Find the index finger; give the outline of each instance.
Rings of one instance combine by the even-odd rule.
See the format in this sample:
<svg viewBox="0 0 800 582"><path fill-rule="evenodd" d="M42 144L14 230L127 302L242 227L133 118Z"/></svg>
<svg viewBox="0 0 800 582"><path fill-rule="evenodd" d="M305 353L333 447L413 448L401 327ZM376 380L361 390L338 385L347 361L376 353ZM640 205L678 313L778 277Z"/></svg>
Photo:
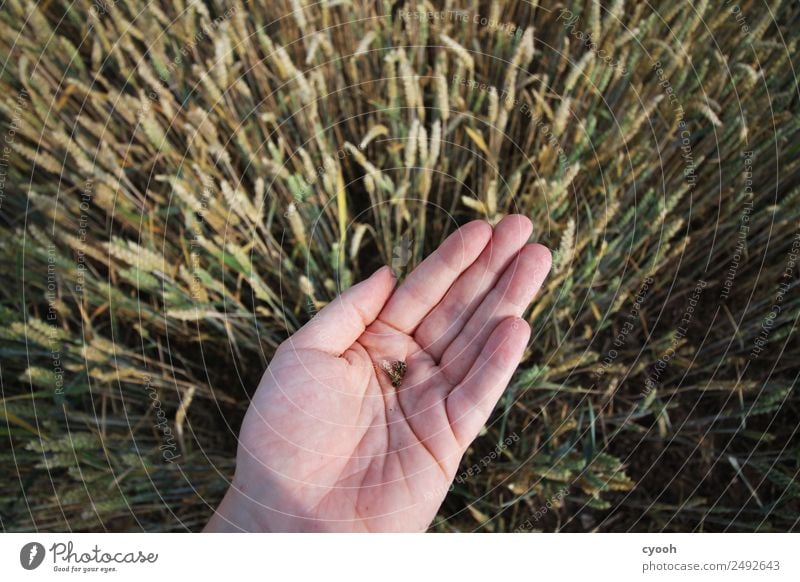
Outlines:
<svg viewBox="0 0 800 582"><path fill-rule="evenodd" d="M465 225L454 232L429 256L419 264L392 296L378 317L383 322L407 334L411 334L431 310L439 303L456 280L479 256L491 238L492 228L486 221L476 220Z"/></svg>

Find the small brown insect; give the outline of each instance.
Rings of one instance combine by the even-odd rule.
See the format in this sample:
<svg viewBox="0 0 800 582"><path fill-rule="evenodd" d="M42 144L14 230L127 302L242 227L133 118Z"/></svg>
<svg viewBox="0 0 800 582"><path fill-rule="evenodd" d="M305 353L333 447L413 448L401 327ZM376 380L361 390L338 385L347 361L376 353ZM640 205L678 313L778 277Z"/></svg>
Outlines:
<svg viewBox="0 0 800 582"><path fill-rule="evenodd" d="M381 363L381 368L384 370L391 380L392 386L396 388L401 386L404 377L407 369L407 365L404 361L394 360L396 361L382 360Z"/></svg>

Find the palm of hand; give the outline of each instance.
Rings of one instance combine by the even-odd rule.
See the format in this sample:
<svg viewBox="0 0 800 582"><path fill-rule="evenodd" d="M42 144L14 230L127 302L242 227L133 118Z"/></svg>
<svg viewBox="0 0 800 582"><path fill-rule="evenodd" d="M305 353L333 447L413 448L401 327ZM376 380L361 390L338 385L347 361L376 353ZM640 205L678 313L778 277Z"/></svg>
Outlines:
<svg viewBox="0 0 800 582"><path fill-rule="evenodd" d="M470 223L452 235L395 290L391 272L385 268L339 297L279 348L263 378L243 423L233 488L239 505L248 505L249 522L226 516L222 506L215 517L238 529L368 531L424 531L436 514L466 449L485 422L522 356L531 331L520 316L549 271L549 251L538 245L524 245L532 229L528 219L510 215L493 230L485 222ZM405 361L407 369L401 383L395 387L382 362Z"/></svg>

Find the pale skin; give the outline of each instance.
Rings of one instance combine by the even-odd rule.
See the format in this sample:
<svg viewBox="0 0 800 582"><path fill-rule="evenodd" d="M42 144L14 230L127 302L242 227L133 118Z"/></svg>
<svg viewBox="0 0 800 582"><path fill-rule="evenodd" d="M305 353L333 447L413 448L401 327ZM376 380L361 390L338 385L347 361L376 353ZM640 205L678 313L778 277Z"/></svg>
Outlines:
<svg viewBox="0 0 800 582"><path fill-rule="evenodd" d="M551 264L550 252L541 245L527 243L533 228L528 218L510 214L494 227L476 220L455 231L398 286L388 266L341 294L279 347L263 377L246 414L240 434L235 477L205 531L338 531L342 532L425 531L434 518L466 450L482 428L518 366L530 338L530 326L521 317L545 279ZM407 369L400 385L395 387L381 362L405 361Z"/></svg>

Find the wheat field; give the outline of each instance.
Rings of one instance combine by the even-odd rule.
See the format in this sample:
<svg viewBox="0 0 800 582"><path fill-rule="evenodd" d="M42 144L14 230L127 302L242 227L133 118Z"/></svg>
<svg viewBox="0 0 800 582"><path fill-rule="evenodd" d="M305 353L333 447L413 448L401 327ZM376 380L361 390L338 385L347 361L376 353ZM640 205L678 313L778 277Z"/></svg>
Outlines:
<svg viewBox="0 0 800 582"><path fill-rule="evenodd" d="M362 2L354 0L49 1L7 0L0 11L0 149L0 252L5 284L0 287L0 457L3 467L0 514L2 531L198 531L208 519L232 476L238 429L252 394L277 345L344 289L388 263L402 277L459 225L478 217L494 224L509 213L523 213L534 222L534 238L554 250L553 270L527 318L534 330L524 361L478 440L471 446L431 531L797 531L800 514L798 285L800 266L800 95L795 74L800 8L787 0L694 3L575 0L567 2Z"/></svg>

